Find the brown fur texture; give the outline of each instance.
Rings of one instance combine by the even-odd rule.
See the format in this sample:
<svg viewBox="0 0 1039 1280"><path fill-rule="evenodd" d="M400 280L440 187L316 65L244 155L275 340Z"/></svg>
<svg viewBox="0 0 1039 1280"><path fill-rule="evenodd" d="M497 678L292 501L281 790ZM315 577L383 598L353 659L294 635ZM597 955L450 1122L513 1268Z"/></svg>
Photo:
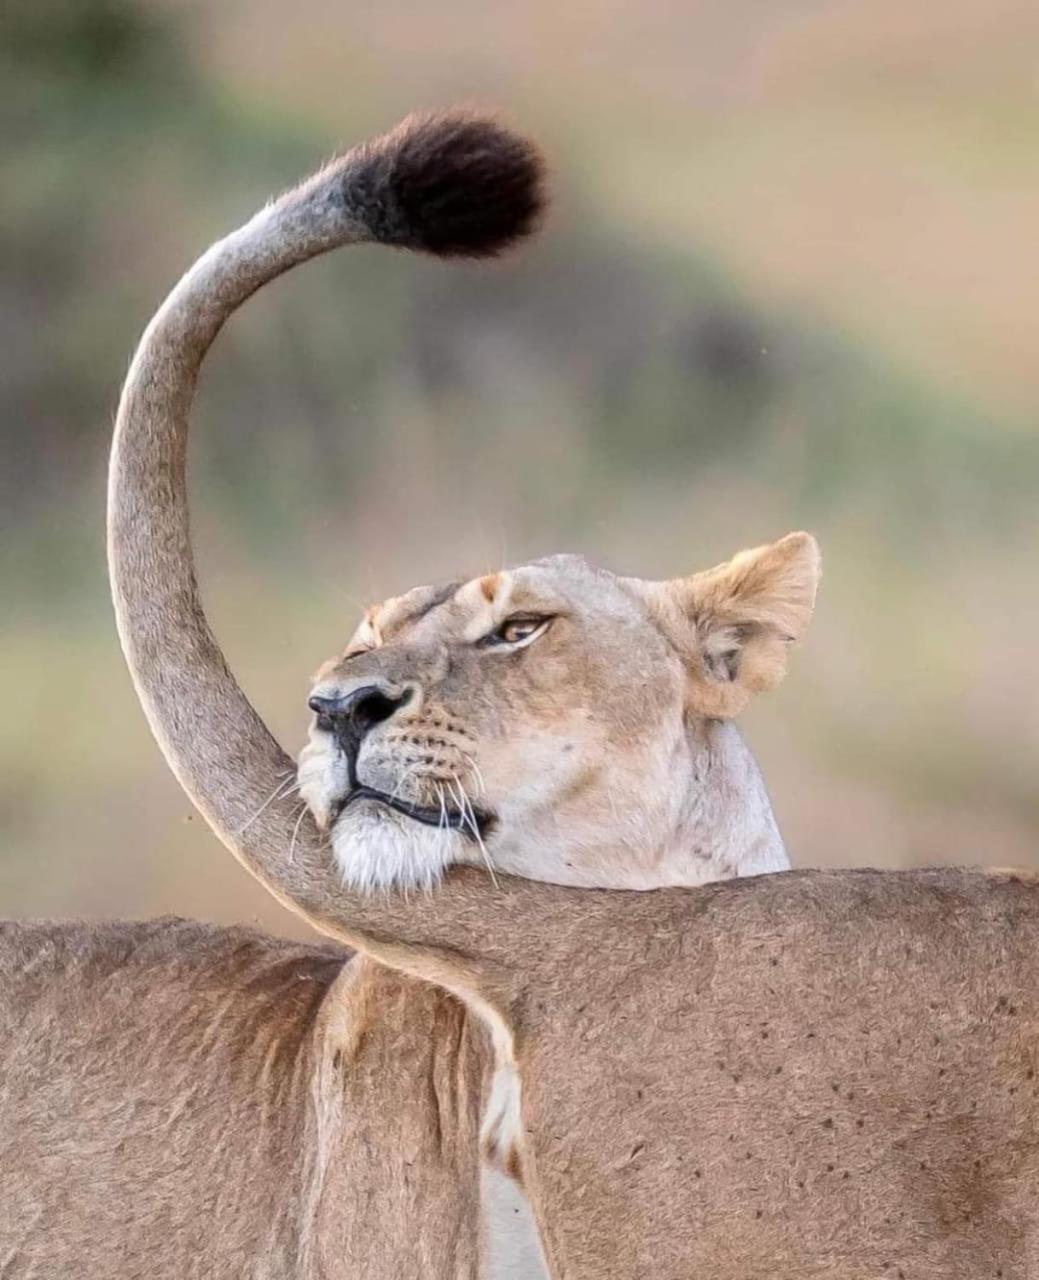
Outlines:
<svg viewBox="0 0 1039 1280"><path fill-rule="evenodd" d="M1028 1280L1039 1272L1039 891L1032 881L950 870L929 872L793 873L621 900L617 894L593 894L546 911L543 890L536 891L545 950L520 962L526 991L514 1013L523 1091L524 1173L541 1225L552 1274L571 1278L712 1275L717 1280L882 1280L886 1277Z"/></svg>
<svg viewBox="0 0 1039 1280"><path fill-rule="evenodd" d="M281 900L387 963L456 991L490 1028L498 1072L515 1070L523 1086L515 1142L555 1277L742 1280L994 1277L1023 1280L1037 1274L1039 1117L1034 1080L1039 980L1039 891L1031 882L964 872L790 874L646 894L579 891L507 878L498 888L477 870L452 871L434 896L364 896L341 887L319 833L304 821L290 861L291 808L275 801L253 820L289 765L230 675L198 605L182 477L188 413L198 363L229 311L279 270L361 233L306 189L200 262L173 293L145 336L126 387L114 447L110 494L111 567L121 635L139 693L168 760L215 830Z"/></svg>
<svg viewBox="0 0 1039 1280"><path fill-rule="evenodd" d="M536 1208L552 1276L681 1279L703 1271L722 1280L875 1280L889 1275L1030 1280L1039 1266L1035 1181L1039 1167L1039 885L1011 876L947 871L794 873L650 894L575 891L513 879L489 905L512 967L510 1018L524 1090L519 1164ZM273 1242L301 1199L302 1084L325 992L339 968L334 951L258 941L241 930L210 940L200 926L157 926L188 931L175 940L77 927L30 927L3 948L5 989L15 977L38 1017L3 1027L4 1255L11 1275L111 1275L98 1228L176 1188L161 1229L178 1223L187 1249L232 1245L227 1225L252 1195ZM422 1053L420 1041L393 1039L363 1078L365 1090L408 1085L407 1060ZM356 1066L368 1049L331 1031L323 1050L327 1070L338 1048ZM182 1038L193 1047L185 1073L181 1050L157 1077L154 1050ZM100 1042L88 1011L108 1000L112 1040ZM375 1183L401 1146L369 1149ZM481 907L474 905L470 935L489 952ZM212 1207L198 1196L223 1186L218 1243ZM327 1201L364 1212L352 1184ZM199 1164L198 1138L217 1160L208 1178ZM142 1025L140 978L156 993ZM172 1156L155 1171L155 1130ZM65 1245L64 1270L45 1253L57 1239ZM257 1108L256 1075L272 1086L266 1105ZM353 1011L367 1034L381 1034L362 1006ZM163 1274L161 1246L148 1269L118 1274ZM224 1123L231 1116L251 1134L247 1143ZM42 1252L35 1273L26 1263L28 1244ZM78 1257L99 1259L95 1270L69 1266ZM40 1234L48 1220L72 1236ZM99 1190L114 1171L119 1195ZM338 1228L357 1244L345 1214ZM506 913L517 933L502 939ZM413 1274L398 1262L383 1274Z"/></svg>
<svg viewBox="0 0 1039 1280"><path fill-rule="evenodd" d="M292 944L240 929L166 920L108 925L10 924L0 926L0 1270L4 1278L132 1277L394 1277L472 1280L480 1273L478 1128L486 1033L446 994L335 947Z"/></svg>

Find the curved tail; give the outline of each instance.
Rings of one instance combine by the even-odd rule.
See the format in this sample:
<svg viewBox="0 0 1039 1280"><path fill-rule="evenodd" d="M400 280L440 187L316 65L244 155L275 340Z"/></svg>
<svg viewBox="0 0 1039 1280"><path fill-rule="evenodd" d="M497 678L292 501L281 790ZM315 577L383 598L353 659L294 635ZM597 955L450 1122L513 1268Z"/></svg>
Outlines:
<svg viewBox="0 0 1039 1280"><path fill-rule="evenodd" d="M318 921L349 922L335 932L358 939L420 939L413 928L417 908L392 899L362 899L341 888L308 815L297 830L289 801L267 803L293 767L231 675L200 604L191 545L185 479L185 458L192 403L201 362L226 319L260 287L295 265L344 244L375 242L447 256L492 257L532 232L543 206L543 167L534 146L487 119L455 113L409 118L391 133L346 153L212 247L180 281L151 321L133 359L119 406L110 465L108 505L109 569L121 643L154 736L181 784L223 842L282 900ZM446 887L434 913L423 907L424 926L450 944L452 889ZM481 891L464 878L458 909L467 908Z"/></svg>

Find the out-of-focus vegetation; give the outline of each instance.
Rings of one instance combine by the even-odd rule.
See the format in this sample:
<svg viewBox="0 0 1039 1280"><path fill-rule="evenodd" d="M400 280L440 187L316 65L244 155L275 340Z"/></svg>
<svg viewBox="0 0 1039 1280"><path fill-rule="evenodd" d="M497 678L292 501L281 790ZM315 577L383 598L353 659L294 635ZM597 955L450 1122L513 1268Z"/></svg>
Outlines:
<svg viewBox="0 0 1039 1280"><path fill-rule="evenodd" d="M986 5L988 42L951 41L982 7L958 0L938 20L934 55L978 110L977 130L949 155L966 108L937 73L922 82L908 140L892 107L918 49L917 30L884 1L871 33L845 4L736 5L679 12L662 0L626 14L582 5L582 24L546 5L458 4L453 25L417 5L347 6L304 0L292 12L263 0L194 8L132 0L13 0L0 11L0 93L8 178L0 205L4 544L0 905L6 913L110 914L164 910L285 922L200 829L149 741L119 659L105 594L102 530L103 475L110 416L132 344L164 291L201 248L330 151L418 106L474 97L500 102L541 137L557 166L558 209L539 245L504 266L460 269L359 249L296 272L258 297L220 340L204 379L194 460L198 538L211 614L248 689L291 747L300 739L306 674L344 639L361 604L417 582L566 547L641 574L685 572L796 526L821 537L828 569L817 622L785 688L748 717L794 857L799 863L1036 862L1039 695L1036 684L1039 446L1030 417L1039 389L1031 355L1013 364L1034 313L1017 315L991 280L1017 252L1023 285L1039 251L1015 204L1039 188L1039 164L1008 139L986 145L994 120L1035 124L1036 102L1005 72L1028 15L1013 5ZM942 157L912 177L917 220L898 207L918 246L870 233L872 215L905 196L907 159L924 131ZM971 350L978 300L997 327L983 359ZM953 192L937 247L925 214ZM993 67L1002 68L1003 115L992 101Z"/></svg>

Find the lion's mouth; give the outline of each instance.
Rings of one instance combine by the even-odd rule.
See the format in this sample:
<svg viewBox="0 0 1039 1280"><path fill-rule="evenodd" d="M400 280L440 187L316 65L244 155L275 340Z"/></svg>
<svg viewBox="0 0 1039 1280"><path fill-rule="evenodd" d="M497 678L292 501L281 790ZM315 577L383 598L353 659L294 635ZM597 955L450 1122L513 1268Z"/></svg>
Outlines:
<svg viewBox="0 0 1039 1280"><path fill-rule="evenodd" d="M384 805L414 820L435 828L456 830L471 839L482 839L493 824L492 815L471 805L464 811L447 806L435 808L420 805L363 784L357 784L339 803L332 815L333 823L354 802L367 799Z"/></svg>

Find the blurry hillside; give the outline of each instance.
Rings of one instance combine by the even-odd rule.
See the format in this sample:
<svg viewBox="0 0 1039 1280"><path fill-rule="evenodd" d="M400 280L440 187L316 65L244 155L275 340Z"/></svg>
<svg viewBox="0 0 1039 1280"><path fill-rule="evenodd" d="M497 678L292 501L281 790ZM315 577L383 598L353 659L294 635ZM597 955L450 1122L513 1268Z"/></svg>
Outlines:
<svg viewBox="0 0 1039 1280"><path fill-rule="evenodd" d="M4 558L0 898L4 913L111 914L166 910L287 925L194 820L147 736L118 655L103 576L103 475L110 417L133 342L165 290L203 247L333 150L417 107L473 99L499 104L543 141L556 166L557 210L538 246L505 266L460 269L359 249L301 270L258 297L220 340L204 381L194 469L203 578L215 624L245 685L292 750L300 742L307 673L345 639L362 604L417 582L566 548L643 575L685 572L797 526L819 533L828 565L818 620L784 687L747 719L798 863L1039 862L1039 689L1030 674L1039 639L1036 321L1028 287L1038 271L1039 91L1024 54L1039 31L1033 5L955 0L942 7L740 0L728 5L556 6L458 0L448 24L440 7L300 0L290 26L274 0L205 7L137 0L11 0L0 12L0 103L9 179L0 208Z"/></svg>

